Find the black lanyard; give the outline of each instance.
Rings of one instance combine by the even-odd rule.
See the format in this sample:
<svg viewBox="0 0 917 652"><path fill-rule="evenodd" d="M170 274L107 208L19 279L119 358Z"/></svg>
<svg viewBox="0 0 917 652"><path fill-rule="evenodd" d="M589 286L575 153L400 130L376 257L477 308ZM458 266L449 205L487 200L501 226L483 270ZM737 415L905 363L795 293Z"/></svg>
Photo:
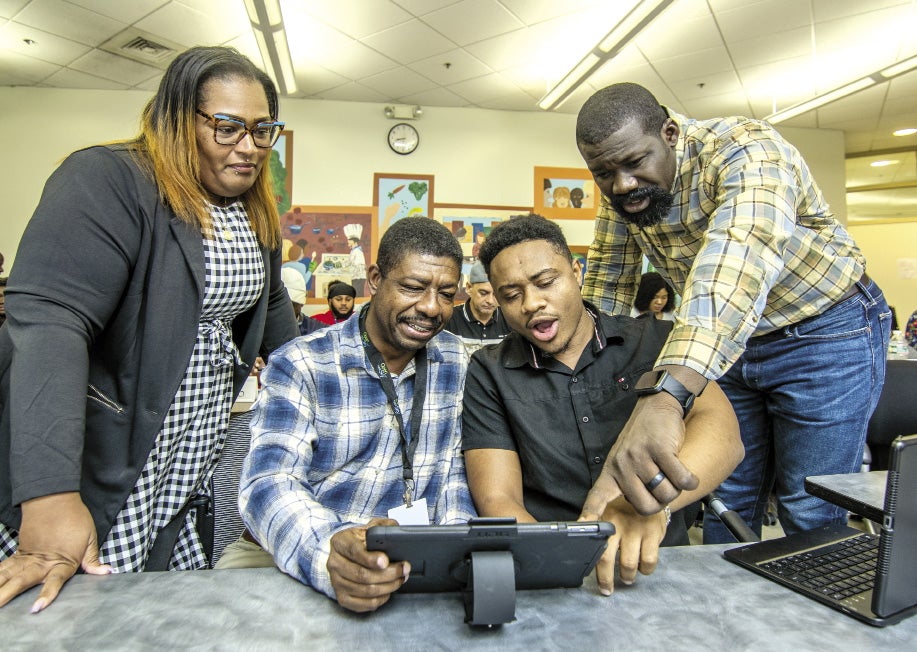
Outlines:
<svg viewBox="0 0 917 652"><path fill-rule="evenodd" d="M392 409L398 425L401 443L404 486L404 502L409 509L412 505L412 497L414 486L412 460L418 443L426 392L427 366L427 357L425 348L415 355L415 375L410 424L410 430L406 432L402 414L394 384L382 355L370 340L364 324L369 307L361 311L359 318L359 325L362 343L371 364L377 373L383 390Z"/></svg>

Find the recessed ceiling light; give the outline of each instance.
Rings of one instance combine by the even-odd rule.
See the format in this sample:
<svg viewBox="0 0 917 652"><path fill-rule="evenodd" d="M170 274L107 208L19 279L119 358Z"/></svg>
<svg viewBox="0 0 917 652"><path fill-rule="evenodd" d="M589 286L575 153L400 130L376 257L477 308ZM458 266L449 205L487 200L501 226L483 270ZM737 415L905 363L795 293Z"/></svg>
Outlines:
<svg viewBox="0 0 917 652"><path fill-rule="evenodd" d="M908 136L917 133L917 128L903 128L905 129L900 129L893 132L893 136Z"/></svg>
<svg viewBox="0 0 917 652"><path fill-rule="evenodd" d="M872 167L883 167L888 166L896 164L900 161L896 160L878 160L880 161L875 161L869 164Z"/></svg>

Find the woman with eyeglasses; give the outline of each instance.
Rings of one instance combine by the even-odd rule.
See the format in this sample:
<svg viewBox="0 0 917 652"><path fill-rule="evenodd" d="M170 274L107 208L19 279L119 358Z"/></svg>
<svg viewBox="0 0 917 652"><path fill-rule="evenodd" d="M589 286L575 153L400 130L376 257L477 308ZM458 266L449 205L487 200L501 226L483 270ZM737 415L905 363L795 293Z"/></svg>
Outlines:
<svg viewBox="0 0 917 652"><path fill-rule="evenodd" d="M197 525L199 505L221 451L232 403L257 358L298 335L292 308L281 281L280 227L267 160L279 133L277 91L269 78L236 50L220 47L197 47L180 54L168 68L154 97L142 112L140 134L132 140L88 148L70 155L51 176L21 241L6 293L10 317L0 333L0 586L0 606L33 585L44 585L31 611L43 610L78 569L94 574L162 569L195 569L209 566Z"/></svg>

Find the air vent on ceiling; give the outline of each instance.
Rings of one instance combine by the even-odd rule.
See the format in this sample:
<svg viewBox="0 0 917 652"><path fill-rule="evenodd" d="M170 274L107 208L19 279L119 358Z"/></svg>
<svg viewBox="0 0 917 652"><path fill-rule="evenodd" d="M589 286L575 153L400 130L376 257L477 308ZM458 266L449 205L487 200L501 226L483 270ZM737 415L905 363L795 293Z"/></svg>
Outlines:
<svg viewBox="0 0 917 652"><path fill-rule="evenodd" d="M158 62L168 58L177 52L171 48L140 36L138 36L120 47L120 50L142 57L149 60Z"/></svg>
<svg viewBox="0 0 917 652"><path fill-rule="evenodd" d="M151 34L135 28L128 28L99 46L104 51L163 69L165 69L175 56L187 48L155 34Z"/></svg>

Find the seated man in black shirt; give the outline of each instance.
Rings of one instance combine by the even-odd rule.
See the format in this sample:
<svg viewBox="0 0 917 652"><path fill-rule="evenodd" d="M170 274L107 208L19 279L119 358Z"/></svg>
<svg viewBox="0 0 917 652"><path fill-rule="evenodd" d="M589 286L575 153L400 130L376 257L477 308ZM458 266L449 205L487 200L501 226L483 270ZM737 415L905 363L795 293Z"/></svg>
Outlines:
<svg viewBox="0 0 917 652"><path fill-rule="evenodd" d="M457 306L444 329L458 336L465 345L469 355L484 345L499 343L510 331L500 311L487 275L481 262L477 260L472 266L465 287L469 297L461 307Z"/></svg>
<svg viewBox="0 0 917 652"><path fill-rule="evenodd" d="M634 388L643 373L651 371L673 322L602 314L581 298L573 263L561 230L554 223L535 215L514 218L495 227L479 252L512 333L499 346L483 348L472 356L465 385L463 417L463 441L469 485L478 512L483 516L514 516L519 521L576 520L589 490L599 476L610 448L635 409L665 415L674 410L685 417L685 439L677 457L700 478L697 489L682 493L669 507L674 511L695 502L717 487L743 457L736 417L720 388L712 381L695 401L667 393L681 393L667 381L639 393ZM672 519L668 536L669 509L646 517L639 515L622 497L611 503L602 516L617 528L597 569L598 588L607 596L613 591L615 556L619 553L620 577L626 585L655 569L660 542L687 543L685 519ZM662 479L645 478L650 493Z"/></svg>

